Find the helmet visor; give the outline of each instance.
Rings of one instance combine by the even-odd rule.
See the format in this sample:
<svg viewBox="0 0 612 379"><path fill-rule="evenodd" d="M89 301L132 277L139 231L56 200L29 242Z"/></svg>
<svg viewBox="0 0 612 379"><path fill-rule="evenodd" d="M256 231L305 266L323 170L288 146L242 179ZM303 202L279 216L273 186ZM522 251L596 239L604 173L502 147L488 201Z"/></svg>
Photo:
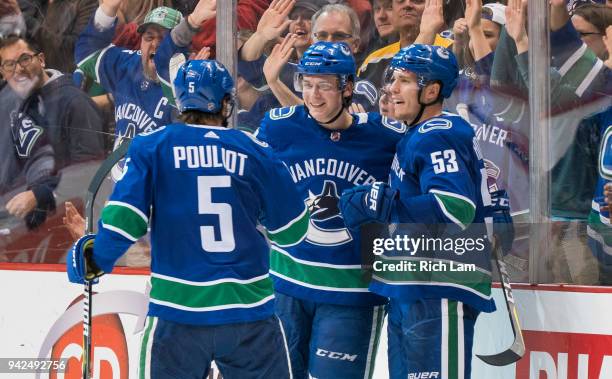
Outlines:
<svg viewBox="0 0 612 379"><path fill-rule="evenodd" d="M342 90L342 82L338 76L334 74L328 74L306 75L306 76L302 73L294 73L294 88L296 92L304 92L304 90L312 90L316 89L322 92L337 91ZM320 77L321 76L327 77L323 80L314 77Z"/></svg>
<svg viewBox="0 0 612 379"><path fill-rule="evenodd" d="M414 89L418 90L420 88L418 75L413 72L399 68L388 66L383 75L383 86L388 89L392 86L397 85L401 85L402 88Z"/></svg>

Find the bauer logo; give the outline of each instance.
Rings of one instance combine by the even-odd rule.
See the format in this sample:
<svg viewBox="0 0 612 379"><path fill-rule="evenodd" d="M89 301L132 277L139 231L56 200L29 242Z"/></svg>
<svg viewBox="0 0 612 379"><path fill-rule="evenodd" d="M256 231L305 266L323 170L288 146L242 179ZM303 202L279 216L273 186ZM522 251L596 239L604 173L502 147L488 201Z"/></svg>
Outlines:
<svg viewBox="0 0 612 379"><path fill-rule="evenodd" d="M527 350L524 357L517 363L516 372L516 378L543 379L605 379L612 378L612 335L607 335L571 333L530 331L523 331Z"/></svg>
<svg viewBox="0 0 612 379"><path fill-rule="evenodd" d="M138 316L137 329L146 315L147 300L146 296L140 293L129 291L114 291L94 295L93 300L92 350L91 367L94 379L130 379L129 362L129 353L125 330L119 314L129 314ZM50 357L56 359L68 359L68 364L65 373L50 372L49 379L59 378L72 379L82 378L83 331L82 316L83 308L81 300L82 294L72 302L65 312L51 327L41 347L39 354L39 358ZM130 377L136 376L134 371ZM131 354L138 354L134 350Z"/></svg>

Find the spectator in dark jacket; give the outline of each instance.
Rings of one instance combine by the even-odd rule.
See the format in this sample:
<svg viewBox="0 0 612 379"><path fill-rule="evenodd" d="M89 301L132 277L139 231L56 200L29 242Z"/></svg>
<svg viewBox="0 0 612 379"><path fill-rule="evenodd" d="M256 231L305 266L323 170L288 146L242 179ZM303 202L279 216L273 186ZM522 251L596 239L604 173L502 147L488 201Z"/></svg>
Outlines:
<svg viewBox="0 0 612 379"><path fill-rule="evenodd" d="M36 129L44 133L55 151L56 165L58 170L71 164L99 158L103 156L101 132L102 125L100 116L91 99L73 84L70 76L64 75L57 70L45 69L46 65L45 56L36 44L15 36L0 41L0 62L2 73L12 91L23 100L19 108L11 111L10 120L15 135L27 135L31 130ZM16 145L17 151L28 151L35 141L27 138L19 138ZM10 117L4 114L5 120Z"/></svg>

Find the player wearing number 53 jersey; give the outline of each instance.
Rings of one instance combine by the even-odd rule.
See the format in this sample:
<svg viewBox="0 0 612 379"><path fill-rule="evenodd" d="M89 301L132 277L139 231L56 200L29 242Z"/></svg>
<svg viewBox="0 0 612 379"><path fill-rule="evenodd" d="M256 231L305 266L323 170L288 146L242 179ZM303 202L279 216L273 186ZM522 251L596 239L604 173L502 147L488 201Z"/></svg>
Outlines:
<svg viewBox="0 0 612 379"><path fill-rule="evenodd" d="M286 167L274 157L266 144L243 132L223 127L233 108L233 79L218 61L188 61L179 69L174 84L182 124L172 124L134 138L126 158L126 171L119 181L102 213L93 251L93 261L102 271L110 272L115 262L131 244L151 229L151 282L150 301L141 354L141 371L153 378L176 378L207 377L210 362L214 359L224 378L290 378L287 346L279 319L274 316L274 297L272 281L269 275L269 248L265 236L256 228L261 223L267 230L267 236L273 244L286 248L300 242L307 231L308 212L291 179Z"/></svg>
<svg viewBox="0 0 612 379"><path fill-rule="evenodd" d="M310 206L311 214L307 237L302 243L289 247L272 246L271 269L277 293L276 310L286 329L291 355L294 378L367 378L372 376L379 334L384 316L383 306L388 300L368 291L368 278L361 269L360 232L347 229L338 207L339 194L345 189L358 185L387 179L395 147L406 129L403 125L374 113L351 114L346 110L351 101L355 70L355 62L348 47L345 43L316 42L304 53L297 69L296 86L303 92L304 106L273 109L267 114L257 132L257 138L267 142L287 166L304 202Z"/></svg>
<svg viewBox="0 0 612 379"><path fill-rule="evenodd" d="M442 103L452 92L457 80L458 70L455 56L445 48L427 45L412 45L401 50L392 60L387 78L394 105L394 116L410 127L398 145L389 184L382 182L345 191L339 203L347 225L355 227L370 221L399 224L392 235L393 241L410 239L413 244L389 248L377 257L370 287L373 292L390 298L388 328L390 378L470 378L472 340L476 318L481 311L492 312L495 308L491 295L490 248L484 220L491 204L484 164L473 129L459 116L442 112Z"/></svg>

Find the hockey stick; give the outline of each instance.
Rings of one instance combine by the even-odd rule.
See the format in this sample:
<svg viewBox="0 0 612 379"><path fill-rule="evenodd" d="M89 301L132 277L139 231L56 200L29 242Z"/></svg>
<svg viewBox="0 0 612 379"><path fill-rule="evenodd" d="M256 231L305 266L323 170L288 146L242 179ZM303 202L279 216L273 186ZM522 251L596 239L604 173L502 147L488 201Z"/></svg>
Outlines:
<svg viewBox="0 0 612 379"><path fill-rule="evenodd" d="M505 366L516 362L522 358L525 352L525 345L519 321L518 315L511 288L509 275L506 269L501 250L501 246L495 239L494 244L494 249L495 259L499 273L505 301L514 335L514 340L511 346L506 350L497 354L491 355L476 355L484 362L494 366Z"/></svg>
<svg viewBox="0 0 612 379"><path fill-rule="evenodd" d="M92 234L94 229L94 200L102 184L111 170L126 154L130 143L130 139L125 139L102 163L93 177L88 187L86 198L85 213L86 211L86 234ZM91 372L91 355L92 343L91 339L92 325L92 285L93 277L88 278L86 273L84 284L84 299L83 303L84 307L83 320L83 348L82 371L83 379L88 379L92 377Z"/></svg>

